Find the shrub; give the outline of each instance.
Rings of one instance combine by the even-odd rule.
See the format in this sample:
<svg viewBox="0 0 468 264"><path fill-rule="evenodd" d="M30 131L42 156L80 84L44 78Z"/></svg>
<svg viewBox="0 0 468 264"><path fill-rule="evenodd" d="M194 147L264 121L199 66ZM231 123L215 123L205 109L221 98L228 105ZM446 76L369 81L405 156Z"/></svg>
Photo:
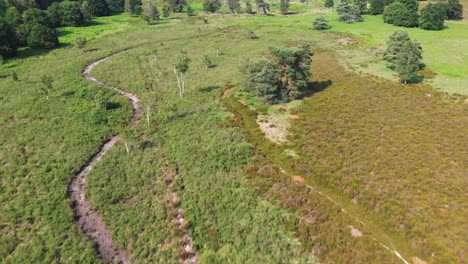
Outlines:
<svg viewBox="0 0 468 264"><path fill-rule="evenodd" d="M339 21L348 23L359 22L363 21L362 17L361 16L361 12L358 6L353 4L344 3L340 3L337 7L336 10L339 15Z"/></svg>
<svg viewBox="0 0 468 264"><path fill-rule="evenodd" d="M164 3L170 6L171 11L174 12L179 13L183 12L184 9L187 5L187 1L185 0L164 0Z"/></svg>
<svg viewBox="0 0 468 264"><path fill-rule="evenodd" d="M416 0L397 0L397 2L399 2L403 4L409 9L414 11L417 12L418 8L418 1Z"/></svg>
<svg viewBox="0 0 468 264"><path fill-rule="evenodd" d="M411 27L418 27L418 16L416 11L409 9L403 4L399 2L395 2L385 7L383 17L385 23L392 24L396 26Z"/></svg>
<svg viewBox="0 0 468 264"><path fill-rule="evenodd" d="M10 25L0 20L0 55L3 56L7 56L15 54L16 52L18 41L17 41L15 29Z"/></svg>
<svg viewBox="0 0 468 264"><path fill-rule="evenodd" d="M160 19L160 15L158 10L157 7L153 6L152 4L148 3L146 7L143 15L142 15L144 20L149 24Z"/></svg>
<svg viewBox="0 0 468 264"><path fill-rule="evenodd" d="M370 0L369 3L370 3L369 12L370 14L374 15L383 14L385 6L385 4L383 0Z"/></svg>
<svg viewBox="0 0 468 264"><path fill-rule="evenodd" d="M221 2L218 0L204 0L203 5L204 10L207 12L214 13L219 10L221 6Z"/></svg>
<svg viewBox="0 0 468 264"><path fill-rule="evenodd" d="M286 14L288 13L289 7L289 0L280 0L280 10L281 14L285 15Z"/></svg>
<svg viewBox="0 0 468 264"><path fill-rule="evenodd" d="M324 4L325 7L330 8L334 6L334 1L332 0L326 0Z"/></svg>
<svg viewBox="0 0 468 264"><path fill-rule="evenodd" d="M444 19L447 18L447 12L443 5L439 4L429 4L421 10L420 24L420 28L427 30L442 30L444 27Z"/></svg>
<svg viewBox="0 0 468 264"><path fill-rule="evenodd" d="M189 5L187 5L186 12L188 16L195 16L195 10Z"/></svg>
<svg viewBox="0 0 468 264"><path fill-rule="evenodd" d="M238 13L240 10L240 4L239 0L229 0L227 1L229 10L233 13Z"/></svg>
<svg viewBox="0 0 468 264"><path fill-rule="evenodd" d="M166 4L167 5L163 5L162 9L162 13L163 17L167 18L168 17L170 16L171 8L170 6Z"/></svg>
<svg viewBox="0 0 468 264"><path fill-rule="evenodd" d="M59 43L55 29L49 28L37 23L31 27L31 29L26 40L29 47L34 48L40 48L51 49L58 46Z"/></svg>
<svg viewBox="0 0 468 264"><path fill-rule="evenodd" d="M92 15L95 16L106 16L110 14L110 11L107 2L104 0L88 0L89 9Z"/></svg>
<svg viewBox="0 0 468 264"><path fill-rule="evenodd" d="M75 40L75 44L79 49L83 49L87 43L87 39L84 37L77 37Z"/></svg>
<svg viewBox="0 0 468 264"><path fill-rule="evenodd" d="M329 29L330 27L328 20L322 16L316 18L313 23L313 29L318 30L322 30Z"/></svg>
<svg viewBox="0 0 468 264"><path fill-rule="evenodd" d="M448 19L461 19L463 15L463 5L459 3L461 2L458 0L448 0L447 7L447 13Z"/></svg>
<svg viewBox="0 0 468 264"><path fill-rule="evenodd" d="M82 14L80 8L81 7L79 2L73 1L64 1L59 4L60 24L60 25L65 26L78 26L83 25L85 24L83 15Z"/></svg>

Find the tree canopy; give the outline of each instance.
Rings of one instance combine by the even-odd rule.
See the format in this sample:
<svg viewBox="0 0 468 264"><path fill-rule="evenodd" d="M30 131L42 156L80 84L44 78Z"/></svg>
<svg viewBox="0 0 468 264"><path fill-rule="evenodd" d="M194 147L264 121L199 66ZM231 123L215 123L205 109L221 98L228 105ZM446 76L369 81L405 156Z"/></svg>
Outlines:
<svg viewBox="0 0 468 264"><path fill-rule="evenodd" d="M310 69L313 53L308 45L303 45L299 47L286 49L282 48L269 47L269 51L270 59L263 59L255 62L248 67L249 74L247 78L246 87L247 90L267 103L285 102L296 99L302 96L307 88L310 77Z"/></svg>

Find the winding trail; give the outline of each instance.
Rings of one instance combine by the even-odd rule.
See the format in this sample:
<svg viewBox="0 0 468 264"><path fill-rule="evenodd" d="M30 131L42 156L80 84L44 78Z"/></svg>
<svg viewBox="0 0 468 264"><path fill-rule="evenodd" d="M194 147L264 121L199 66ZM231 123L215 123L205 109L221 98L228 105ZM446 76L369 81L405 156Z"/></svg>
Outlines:
<svg viewBox="0 0 468 264"><path fill-rule="evenodd" d="M112 263L114 262L126 264L130 264L130 255L125 249L118 249L114 242L112 241L110 233L105 227L99 214L91 209L91 204L89 200L86 200L85 193L85 185L86 177L94 166L115 144L120 138L120 134L116 134L111 137L102 145L100 149L80 170L77 174L72 177L68 187L68 194L72 201L72 208L74 212L76 224L80 227L81 231L94 242L98 253L106 262ZM131 101L133 108L133 116L129 123L132 128L140 118L142 114L142 109L139 98L134 94L125 91L96 79L91 73L92 69L99 64L124 51L114 53L87 65L83 72L85 78L99 85L116 91L120 94L126 97Z"/></svg>

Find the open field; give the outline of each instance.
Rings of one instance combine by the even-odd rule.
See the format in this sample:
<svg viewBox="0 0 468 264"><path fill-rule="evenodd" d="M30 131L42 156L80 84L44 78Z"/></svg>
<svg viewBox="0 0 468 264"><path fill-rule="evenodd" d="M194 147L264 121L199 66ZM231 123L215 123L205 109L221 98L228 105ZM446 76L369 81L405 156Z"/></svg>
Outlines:
<svg viewBox="0 0 468 264"><path fill-rule="evenodd" d="M401 260L381 245L393 246L408 260L415 256L431 263L465 262L467 204L465 191L468 153L465 148L468 110L463 97L448 97L422 85L404 86L344 70L337 58L354 70L392 78L375 56L386 39L397 28L379 22L381 17L365 17L366 22L353 25L334 23L335 16L331 14L333 28L327 32L311 31L311 23L318 14L267 17L206 15L207 24L199 17L177 16L150 27L137 18L124 15L99 18L91 28L60 28L62 48L48 52L24 50L20 59L9 59L0 71L0 117L1 167L0 262L99 262L92 245L74 224L67 188L70 179L99 147L105 139L119 131L122 137L94 168L86 181L87 195L117 244L129 252L133 263L149 262L176 263L187 258L181 252L185 237L190 236L201 263L279 263L285 260L296 263L343 263L352 259L357 263L396 263ZM290 122L289 143L278 145L266 141L255 120L257 114L238 102L236 97L223 97L223 90L235 88L234 96L240 96L246 62L262 55L268 46L294 46L309 41L316 52L312 70L313 89L323 89L301 103L293 102L300 119ZM444 87L443 91L465 94L468 55L462 49L457 56L442 48L465 45L468 25L448 22L449 30L438 32L410 31L411 36L423 44L427 66L438 74L433 82L437 86L443 76L450 85L460 80L461 85ZM81 73L87 63L126 49L93 69L96 78L138 95L142 100L145 115L134 128L125 126L132 116L130 103L116 93L85 80ZM186 82L187 90L184 99L179 97L172 65L178 50L186 50L191 62ZM40 79L45 73L54 77L54 89L48 102L40 91ZM90 41L83 51L70 45L77 36L86 36ZM364 46L338 44L345 38L361 40ZM253 98L248 98L261 114L267 114L266 108ZM203 57L211 58L216 67L206 68ZM370 49L376 53L360 58L349 54L365 54ZM301 175L305 184L292 179L292 175ZM14 71L20 79L14 82L9 75ZM438 42L431 41L430 34L439 36ZM250 30L258 39L249 39Z"/></svg>

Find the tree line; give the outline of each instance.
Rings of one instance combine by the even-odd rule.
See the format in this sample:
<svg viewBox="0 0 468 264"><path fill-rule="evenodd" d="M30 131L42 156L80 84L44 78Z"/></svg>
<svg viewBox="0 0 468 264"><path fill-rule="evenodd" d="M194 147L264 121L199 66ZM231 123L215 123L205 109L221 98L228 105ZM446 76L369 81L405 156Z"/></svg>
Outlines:
<svg viewBox="0 0 468 264"><path fill-rule="evenodd" d="M463 14L463 6L459 0L443 0L436 3L430 3L423 7L419 12L419 2L416 0L343 0L336 6L336 10L339 15L339 20L343 22L350 23L363 21L361 15L364 14L378 15L383 14L383 19L385 23L392 24L396 26L409 27L419 27L426 30L442 30L444 27L444 21L448 19L461 19ZM324 6L330 8L335 6L334 0L325 0Z"/></svg>

